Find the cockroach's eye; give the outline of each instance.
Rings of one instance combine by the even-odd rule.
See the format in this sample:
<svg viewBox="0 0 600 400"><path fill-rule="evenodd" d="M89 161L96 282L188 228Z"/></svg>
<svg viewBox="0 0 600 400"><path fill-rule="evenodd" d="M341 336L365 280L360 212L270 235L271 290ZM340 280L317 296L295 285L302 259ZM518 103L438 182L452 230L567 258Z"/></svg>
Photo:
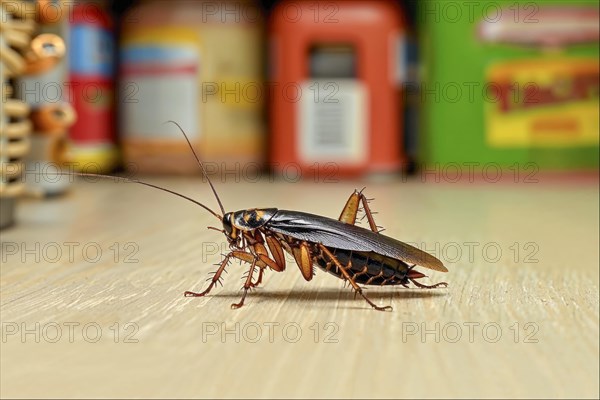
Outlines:
<svg viewBox="0 0 600 400"><path fill-rule="evenodd" d="M231 213L228 213L224 215L223 220L223 227L227 236L231 236L233 229L231 222Z"/></svg>

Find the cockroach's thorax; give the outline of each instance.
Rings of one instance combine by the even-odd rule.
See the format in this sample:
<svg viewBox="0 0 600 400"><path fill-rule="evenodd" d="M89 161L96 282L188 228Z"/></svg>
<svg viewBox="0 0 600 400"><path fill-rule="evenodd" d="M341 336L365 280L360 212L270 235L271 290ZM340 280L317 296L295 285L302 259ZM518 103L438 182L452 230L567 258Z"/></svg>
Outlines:
<svg viewBox="0 0 600 400"><path fill-rule="evenodd" d="M241 210L233 213L232 222L233 227L243 231L251 231L259 228L266 224L275 214L278 210L275 208L264 208L262 209L253 209Z"/></svg>

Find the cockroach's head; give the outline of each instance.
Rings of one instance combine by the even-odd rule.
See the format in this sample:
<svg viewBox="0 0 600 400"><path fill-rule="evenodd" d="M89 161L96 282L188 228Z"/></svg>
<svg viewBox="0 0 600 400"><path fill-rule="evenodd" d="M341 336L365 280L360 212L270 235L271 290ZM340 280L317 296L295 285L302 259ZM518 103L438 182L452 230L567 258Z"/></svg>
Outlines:
<svg viewBox="0 0 600 400"><path fill-rule="evenodd" d="M230 245L234 245L237 241L239 236L239 229L235 226L234 221L234 212L227 212L223 217L222 223L223 225L224 233Z"/></svg>
<svg viewBox="0 0 600 400"><path fill-rule="evenodd" d="M223 224L224 232L230 244L242 243L243 236L243 232L251 232L262 227L274 216L277 211L275 208L268 208L266 209L250 209L233 212L229 212L224 215L222 220Z"/></svg>

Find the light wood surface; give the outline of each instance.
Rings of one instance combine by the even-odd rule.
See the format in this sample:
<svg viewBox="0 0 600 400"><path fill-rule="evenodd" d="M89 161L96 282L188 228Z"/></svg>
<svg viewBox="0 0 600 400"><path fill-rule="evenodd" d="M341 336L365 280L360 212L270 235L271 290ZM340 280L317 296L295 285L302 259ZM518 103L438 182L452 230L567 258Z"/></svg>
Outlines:
<svg viewBox="0 0 600 400"><path fill-rule="evenodd" d="M245 307L234 311L228 306L239 299L245 266L230 265L223 286L204 299L183 297L184 290L200 290L220 257L214 250L225 242L221 234L205 228L219 222L191 203L137 185L109 182L77 182L68 196L44 201L32 200L19 204L18 226L2 232L1 305L2 332L1 397L247 397L478 397L599 398L599 319L599 215L598 182L424 184L420 182L375 183L353 182L335 183L237 182L216 183L227 209L273 206L337 217L352 189L366 185L378 223L387 228L386 234L427 248L444 261L450 273L432 273L429 282L448 281L449 288L435 291L395 288L373 288L366 291L377 304L394 306L393 312L376 312L334 277L319 271L312 282L305 282L292 262L283 273L266 273L265 286L250 293ZM152 179L214 206L208 187L197 179ZM94 260L98 246L102 252L99 261ZM98 328L103 336L94 344Z"/></svg>

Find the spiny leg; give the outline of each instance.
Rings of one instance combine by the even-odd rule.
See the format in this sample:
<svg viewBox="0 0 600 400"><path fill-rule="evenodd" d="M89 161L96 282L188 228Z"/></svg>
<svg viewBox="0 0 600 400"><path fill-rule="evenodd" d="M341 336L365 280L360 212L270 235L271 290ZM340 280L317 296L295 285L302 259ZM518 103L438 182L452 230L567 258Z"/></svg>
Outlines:
<svg viewBox="0 0 600 400"><path fill-rule="evenodd" d="M257 243L252 246L254 252L253 254L244 252L239 252L241 253L237 257L246 262L251 263L255 262L257 267L259 268L259 275L256 282L250 282L250 287L252 288L256 287L262 283L262 278L267 267L277 272L282 272L285 268L285 264L281 265L276 261L270 258L269 257L265 247L261 243Z"/></svg>
<svg viewBox="0 0 600 400"><path fill-rule="evenodd" d="M382 307L378 306L371 301L363 292L362 288L355 282L346 269L328 249L324 245L318 244L323 253L327 255L336 265L341 272L344 277L350 284L358 294L362 296L368 304L372 306L375 310L381 311L392 310L392 306L386 306Z"/></svg>
<svg viewBox="0 0 600 400"><path fill-rule="evenodd" d="M212 278L210 283L207 289L200 293L187 291L183 294L187 297L202 297L209 293L212 288L218 283L221 275L224 271L231 258L236 258L242 261L253 264L248 274L244 288L245 291L241 301L237 304L232 304L232 308L238 308L242 306L248 289L258 286L262 282L262 278L264 273L264 269L268 267L276 271L281 271L284 267L278 265L276 261L263 254L253 254L248 252L235 250L227 254ZM256 282L252 283L252 278L255 267L259 267L259 275Z"/></svg>
<svg viewBox="0 0 600 400"><path fill-rule="evenodd" d="M407 278L416 286L420 288L427 289L433 289L439 287L446 287L449 285L445 282L440 282L436 284L432 285L425 285L418 282L419 281L416 280L427 276L419 272L414 273L413 269L417 265L415 264L416 265L411 265L408 269L407 274ZM403 286L407 287L406 285Z"/></svg>
<svg viewBox="0 0 600 400"><path fill-rule="evenodd" d="M360 191L355 190L348 199L339 217L339 221L354 225L355 226L357 214L361 205L362 205L365 214L362 218L366 217L368 221L370 229L374 232L379 233L383 231L383 229L380 230L374 220L373 213L368 205L369 199L362 193L363 189Z"/></svg>
<svg viewBox="0 0 600 400"><path fill-rule="evenodd" d="M420 283L413 279L409 279L414 285L420 288L427 289L433 289L439 287L446 287L448 286L447 282L440 282L436 284L432 285L425 285Z"/></svg>
<svg viewBox="0 0 600 400"><path fill-rule="evenodd" d="M241 308L244 304L245 299L248 291L252 286L252 278L256 264L257 260L256 256L252 262L252 263L247 276L246 281L243 287L244 292L243 293L242 297L239 303L235 303L231 304L231 308L233 309L237 309Z"/></svg>
<svg viewBox="0 0 600 400"><path fill-rule="evenodd" d="M264 272L264 268L259 268L259 274L256 282L251 283L251 287L254 288L258 286L262 283L263 274Z"/></svg>
<svg viewBox="0 0 600 400"><path fill-rule="evenodd" d="M219 280L222 274L229 262L229 261L233 254L232 252L226 255L224 259L221 263L219 267L214 274L208 287L204 291L199 293L190 291L186 291L184 294L185 297L202 297L209 293Z"/></svg>
<svg viewBox="0 0 600 400"><path fill-rule="evenodd" d="M199 293L190 291L186 291L183 296L190 297L202 297L209 293L212 288L218 283L221 276L228 264L231 258L236 258L248 262L253 262L254 256L248 253L241 251L233 251L227 254L217 270L213 276L209 285L205 291Z"/></svg>
<svg viewBox="0 0 600 400"><path fill-rule="evenodd" d="M358 194L360 198L365 214L366 217L368 221L370 229L374 232L379 233L383 232L385 230L376 224L373 216L376 212L372 212L369 206L369 201L366 197L362 192L365 189L362 189Z"/></svg>

